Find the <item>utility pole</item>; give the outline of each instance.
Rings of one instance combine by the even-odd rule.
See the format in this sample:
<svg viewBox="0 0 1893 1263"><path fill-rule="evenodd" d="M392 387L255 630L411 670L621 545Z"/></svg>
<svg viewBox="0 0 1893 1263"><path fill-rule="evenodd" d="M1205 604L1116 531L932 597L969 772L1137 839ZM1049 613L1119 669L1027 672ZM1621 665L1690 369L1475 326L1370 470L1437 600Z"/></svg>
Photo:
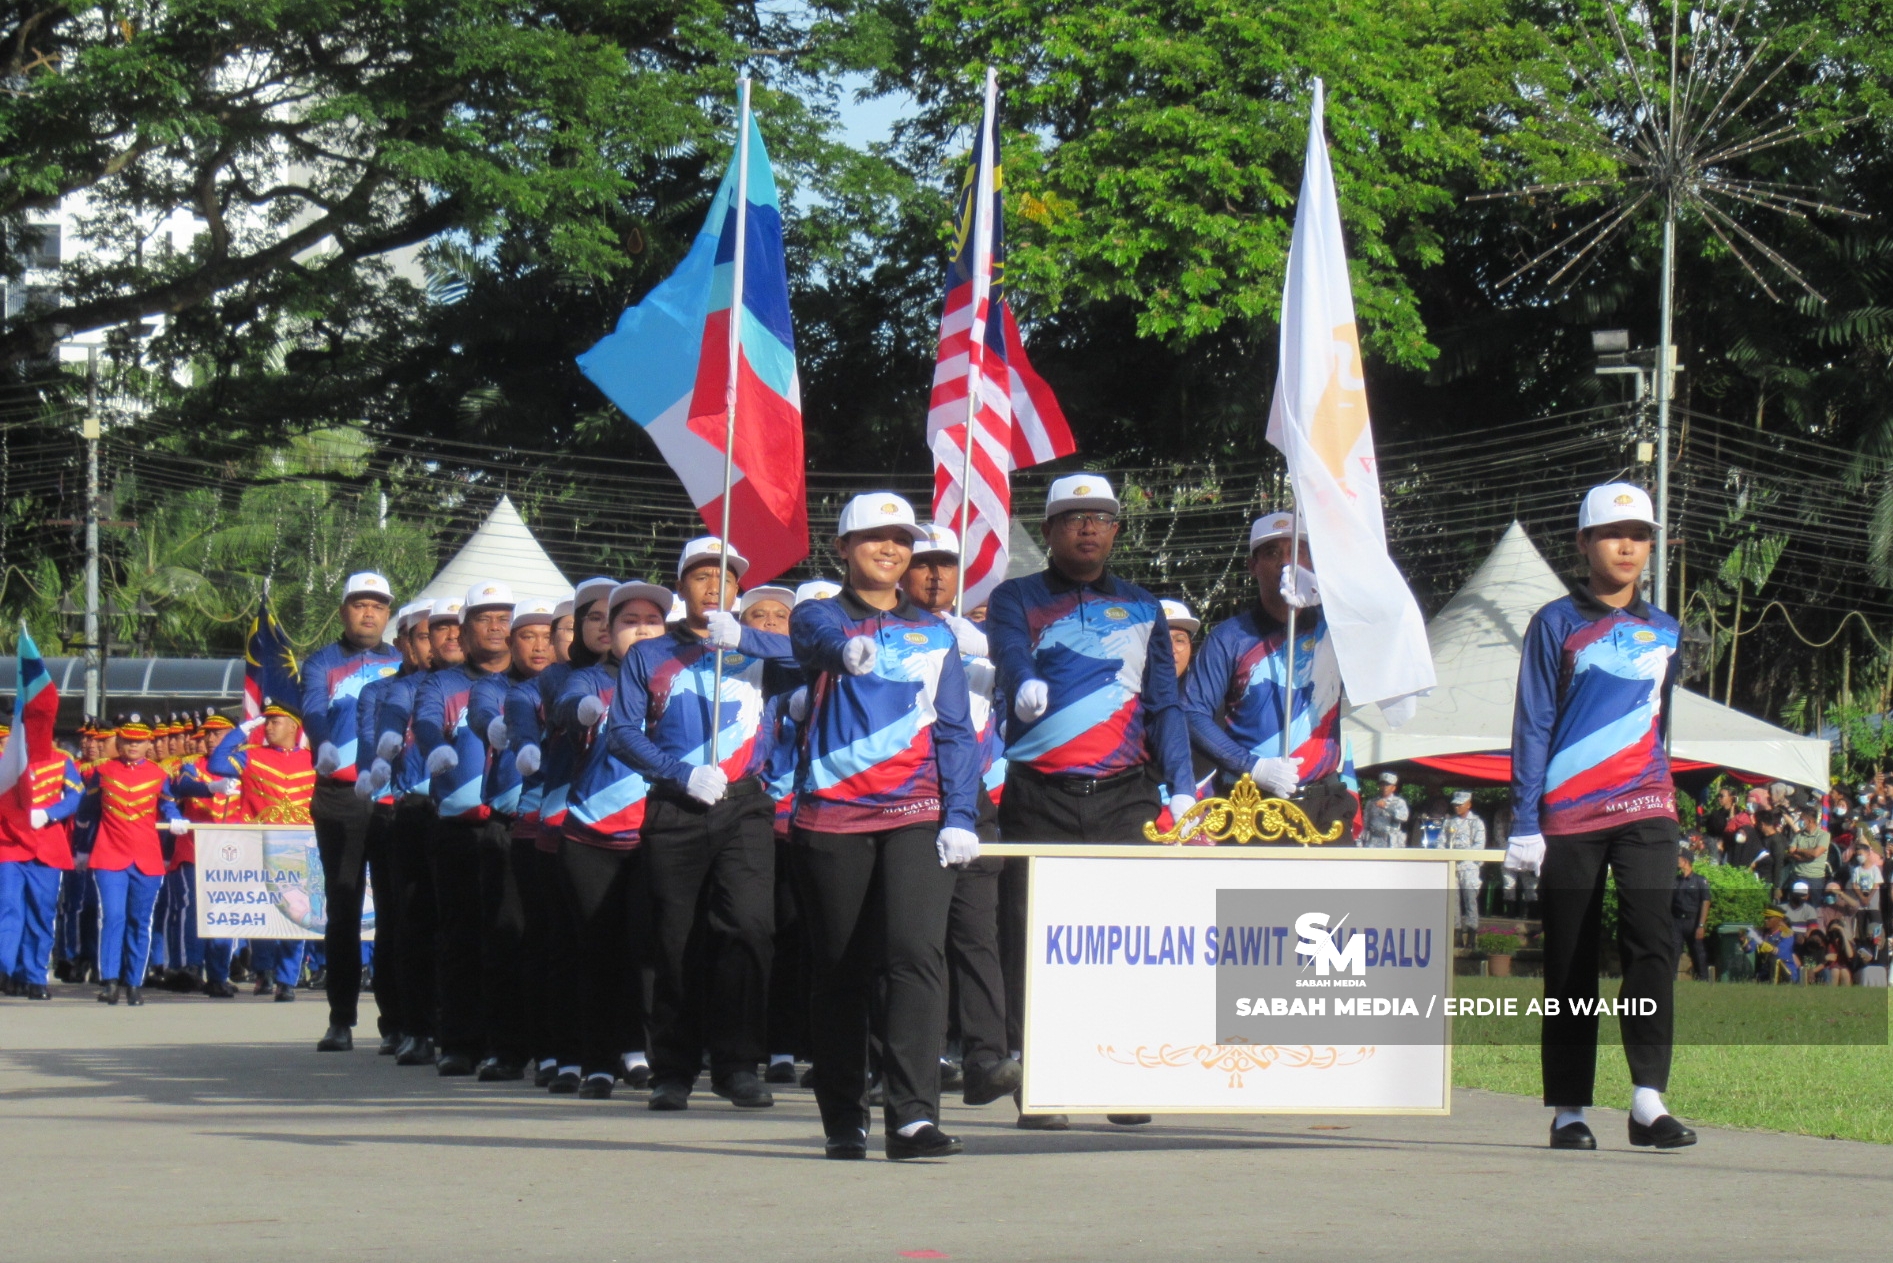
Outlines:
<svg viewBox="0 0 1893 1263"><path fill-rule="evenodd" d="M88 715L99 716L102 709L103 664L101 655L99 573L99 503L100 499L98 447L101 432L98 408L98 347L88 345L87 408L82 425L82 435L87 445L87 482L85 514L86 559L84 632L85 638L85 710Z"/></svg>

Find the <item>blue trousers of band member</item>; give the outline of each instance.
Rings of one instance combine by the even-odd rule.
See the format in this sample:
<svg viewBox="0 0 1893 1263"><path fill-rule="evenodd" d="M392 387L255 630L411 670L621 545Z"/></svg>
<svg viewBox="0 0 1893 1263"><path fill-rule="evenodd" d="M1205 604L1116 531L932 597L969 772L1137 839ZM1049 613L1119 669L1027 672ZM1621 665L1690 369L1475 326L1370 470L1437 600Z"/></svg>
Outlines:
<svg viewBox="0 0 1893 1263"><path fill-rule="evenodd" d="M195 863L185 863L166 875L164 882L168 894L167 913L162 922L167 946L167 957L173 969L198 969L204 967L206 955L204 942L197 935L197 909L195 899Z"/></svg>
<svg viewBox="0 0 1893 1263"><path fill-rule="evenodd" d="M252 970L259 977L267 976L280 985L295 987L300 980L307 944L305 940L260 940L252 940Z"/></svg>
<svg viewBox="0 0 1893 1263"><path fill-rule="evenodd" d="M101 981L117 980L132 986L141 986L151 953L153 915L162 877L146 875L130 867L119 870L91 870L100 906L98 970Z"/></svg>
<svg viewBox="0 0 1893 1263"><path fill-rule="evenodd" d="M61 872L35 859L0 863L0 972L18 982L42 986L47 982Z"/></svg>
<svg viewBox="0 0 1893 1263"><path fill-rule="evenodd" d="M168 970L174 964L169 953L168 926L173 902L171 886L167 876L160 876L157 898L154 902L152 921L152 942L148 965L160 971Z"/></svg>
<svg viewBox="0 0 1893 1263"><path fill-rule="evenodd" d="M201 940L204 950L204 963L207 981L226 983L230 980L230 966L239 941L232 939Z"/></svg>
<svg viewBox="0 0 1893 1263"><path fill-rule="evenodd" d="M97 890L86 869L79 868L63 874L60 885L59 917L55 930L55 944L58 956L67 960L95 959L97 942Z"/></svg>

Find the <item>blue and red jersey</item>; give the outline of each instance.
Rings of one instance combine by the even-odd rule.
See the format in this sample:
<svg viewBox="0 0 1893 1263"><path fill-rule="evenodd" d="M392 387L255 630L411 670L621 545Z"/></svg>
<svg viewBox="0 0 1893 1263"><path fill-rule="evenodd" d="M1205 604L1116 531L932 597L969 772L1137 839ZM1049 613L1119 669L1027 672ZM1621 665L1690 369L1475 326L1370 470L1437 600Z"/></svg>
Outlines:
<svg viewBox="0 0 1893 1263"><path fill-rule="evenodd" d="M572 669L553 707L553 722L562 729L573 747L577 764L565 803L564 836L575 841L610 849L630 849L637 846L650 786L648 779L614 754L604 732L615 697L620 664L609 659L596 664ZM578 722L577 706L587 696L599 698L608 713L590 726Z"/></svg>
<svg viewBox="0 0 1893 1263"><path fill-rule="evenodd" d="M531 774L520 778L513 837L538 839L540 834L540 811L543 800L545 739L546 731L540 691L541 678L548 672L558 669L562 679L566 672L564 665L554 663L536 676L519 679L508 691L502 711L508 731L508 750L495 756L512 765L516 775L518 754L526 745L538 746L541 752L541 766Z"/></svg>
<svg viewBox="0 0 1893 1263"><path fill-rule="evenodd" d="M1572 594L1540 608L1527 629L1518 680L1513 727L1513 835L1569 835L1597 832L1635 821L1674 816L1674 789L1665 743L1670 701L1680 665L1680 626L1673 617L1638 598L1622 610L1606 606L1585 587L1573 585Z"/></svg>
<svg viewBox="0 0 1893 1263"><path fill-rule="evenodd" d="M801 756L801 727L789 712L788 705L792 692L773 695L765 705L763 723L772 733L770 753L762 774L765 791L775 803L774 832L779 837L787 837L793 821L796 773Z"/></svg>
<svg viewBox="0 0 1893 1263"><path fill-rule="evenodd" d="M358 699L363 688L372 681L394 676L404 663L400 653L383 643L360 651L339 640L313 653L302 665L302 722L311 749L318 751L323 743L334 745L342 762L331 779L351 783L356 779L359 756Z"/></svg>
<svg viewBox="0 0 1893 1263"><path fill-rule="evenodd" d="M468 726L479 738L483 746L487 746L487 732L493 720L504 716L507 699L513 689L532 679L514 669L505 672L489 673L475 683L471 691L468 714ZM505 749L489 749L486 761L487 768L482 789L482 799L491 812L515 819L520 811L522 779L517 769L516 758Z"/></svg>
<svg viewBox="0 0 1893 1263"><path fill-rule="evenodd" d="M768 763L775 732L763 723L766 700L800 681L789 637L742 627L738 650L723 652L721 692L717 692L716 651L686 626L674 625L665 635L635 643L622 664L608 722L607 739L614 757L652 782L665 782L682 791L692 770L710 760L712 696L716 697L717 763L731 782L762 775Z"/></svg>
<svg viewBox="0 0 1893 1263"><path fill-rule="evenodd" d="M575 667L568 663L553 663L530 684L538 690L537 710L541 752L538 848L555 852L563 833L571 784L576 773L580 748L555 719L556 704Z"/></svg>
<svg viewBox="0 0 1893 1263"><path fill-rule="evenodd" d="M1258 759L1282 755L1282 713L1287 681L1287 628L1257 603L1216 626L1197 651L1182 683L1182 705L1194 747L1217 765L1225 787L1252 769ZM1342 681L1326 619L1315 608L1298 614L1290 750L1299 765L1299 781L1304 787L1341 770Z"/></svg>
<svg viewBox="0 0 1893 1263"><path fill-rule="evenodd" d="M794 824L808 830L831 833L876 832L928 821L969 830L976 826L981 751L969 717L967 684L952 630L902 595L893 610L874 609L848 588L835 599L802 603L791 614L791 635L796 657L811 682L805 754L798 770ZM873 638L878 648L873 670L858 676L845 672L843 646L856 635Z"/></svg>
<svg viewBox="0 0 1893 1263"><path fill-rule="evenodd" d="M423 754L414 735L412 723L417 690L432 672L410 668L393 677L372 683L363 693L364 705L359 712L360 720L357 764L358 774L367 772L375 758L375 747L383 736L391 732L402 739L402 750L392 761L388 795L396 799L412 794L429 795L431 788Z"/></svg>
<svg viewBox="0 0 1893 1263"><path fill-rule="evenodd" d="M1046 775L1105 778L1149 762L1168 785L1190 784L1189 733L1180 708L1169 627L1158 600L1142 589L1106 573L1093 582L1077 583L1050 567L1039 574L1004 581L991 594L987 630L1001 694L1012 699L1028 680L1042 680L1048 687L1049 705L1039 720L1028 723L1009 713L1004 717L1006 758Z"/></svg>
<svg viewBox="0 0 1893 1263"><path fill-rule="evenodd" d="M474 684L489 674L464 663L433 670L417 688L412 725L418 748L424 757L445 744L451 744L458 758L455 767L430 777L430 791L440 819L485 820L491 814L482 797L487 761L485 734L474 730L469 715Z"/></svg>

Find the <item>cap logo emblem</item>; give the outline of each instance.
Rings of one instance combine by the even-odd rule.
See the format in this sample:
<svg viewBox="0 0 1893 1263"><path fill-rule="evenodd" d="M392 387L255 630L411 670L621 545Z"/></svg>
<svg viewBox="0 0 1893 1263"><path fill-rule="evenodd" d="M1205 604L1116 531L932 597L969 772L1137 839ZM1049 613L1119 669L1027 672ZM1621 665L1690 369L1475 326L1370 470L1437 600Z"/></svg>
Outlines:
<svg viewBox="0 0 1893 1263"><path fill-rule="evenodd" d="M1082 496L1091 494L1092 488L1087 484L1080 484L1074 488L1074 494Z"/></svg>
<svg viewBox="0 0 1893 1263"><path fill-rule="evenodd" d="M880 512L887 514L894 514L898 512L897 506L892 502L882 504Z"/></svg>
<svg viewBox="0 0 1893 1263"><path fill-rule="evenodd" d="M1627 493L1621 493L1615 497L1613 502L1619 506L1627 506L1633 503L1633 496Z"/></svg>

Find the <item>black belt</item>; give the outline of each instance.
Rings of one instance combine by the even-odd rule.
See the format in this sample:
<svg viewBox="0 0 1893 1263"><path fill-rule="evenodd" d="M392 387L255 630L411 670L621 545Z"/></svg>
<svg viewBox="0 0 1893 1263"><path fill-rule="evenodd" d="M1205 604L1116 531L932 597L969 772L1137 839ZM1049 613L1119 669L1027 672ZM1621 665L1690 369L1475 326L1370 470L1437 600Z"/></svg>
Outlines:
<svg viewBox="0 0 1893 1263"><path fill-rule="evenodd" d="M1046 774L1020 762L1008 763L1008 775L1018 772L1024 780L1049 787L1072 796L1087 796L1146 776L1148 767L1142 764L1105 777L1084 777Z"/></svg>
<svg viewBox="0 0 1893 1263"><path fill-rule="evenodd" d="M688 793L686 789L664 785L652 787L650 796L703 810L706 805ZM758 776L747 776L728 783L725 793L725 799L745 797L764 793L764 786Z"/></svg>

